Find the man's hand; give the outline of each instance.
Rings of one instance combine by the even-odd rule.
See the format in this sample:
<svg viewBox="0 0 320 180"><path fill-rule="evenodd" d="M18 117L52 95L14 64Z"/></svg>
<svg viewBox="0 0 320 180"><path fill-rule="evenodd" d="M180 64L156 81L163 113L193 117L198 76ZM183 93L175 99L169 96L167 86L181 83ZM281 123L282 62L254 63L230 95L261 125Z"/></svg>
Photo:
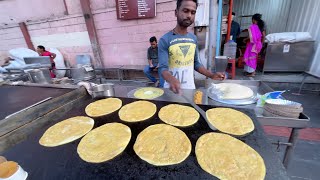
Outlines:
<svg viewBox="0 0 320 180"><path fill-rule="evenodd" d="M211 75L210 78L214 80L225 80L226 78L225 74L223 73L218 72L216 73Z"/></svg>
<svg viewBox="0 0 320 180"><path fill-rule="evenodd" d="M170 88L173 92L177 94L181 94L181 89L180 85L181 87L180 83L177 79L173 77L168 83L170 84Z"/></svg>
<svg viewBox="0 0 320 180"><path fill-rule="evenodd" d="M166 70L167 71L163 71L162 74L163 78L169 83L170 87L170 88L173 92L177 94L181 94L181 85L179 81L173 76L172 76L170 72Z"/></svg>
<svg viewBox="0 0 320 180"><path fill-rule="evenodd" d="M151 68L155 67L151 64L149 64L149 67Z"/></svg>

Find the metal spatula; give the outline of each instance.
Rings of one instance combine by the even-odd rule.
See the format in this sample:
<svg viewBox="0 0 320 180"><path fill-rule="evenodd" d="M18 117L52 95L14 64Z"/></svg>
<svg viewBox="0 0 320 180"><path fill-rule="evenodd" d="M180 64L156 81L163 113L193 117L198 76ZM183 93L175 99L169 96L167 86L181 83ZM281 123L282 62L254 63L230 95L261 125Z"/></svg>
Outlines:
<svg viewBox="0 0 320 180"><path fill-rule="evenodd" d="M181 97L196 109L205 120L210 128L215 131L217 130L208 120L206 116L206 113L196 104L191 100L190 100L182 94Z"/></svg>

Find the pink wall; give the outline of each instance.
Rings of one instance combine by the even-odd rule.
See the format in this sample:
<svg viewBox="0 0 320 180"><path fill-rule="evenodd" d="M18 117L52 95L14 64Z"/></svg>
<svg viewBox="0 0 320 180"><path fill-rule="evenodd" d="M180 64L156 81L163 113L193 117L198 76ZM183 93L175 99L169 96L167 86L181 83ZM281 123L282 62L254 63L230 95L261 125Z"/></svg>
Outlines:
<svg viewBox="0 0 320 180"><path fill-rule="evenodd" d="M43 18L47 18L51 16L61 16L64 14L65 10L64 3L63 5L63 0L4 0L0 1L0 24L6 23L9 24L16 23L28 20ZM14 20L9 20L12 19Z"/></svg>
<svg viewBox="0 0 320 180"><path fill-rule="evenodd" d="M19 26L15 26L15 27L3 29L0 29L0 53L3 54L7 54L7 53L10 49L22 47L26 47L27 49L27 46Z"/></svg>
<svg viewBox="0 0 320 180"><path fill-rule="evenodd" d="M105 65L143 65L147 64L146 56L147 48L150 46L148 41L151 36L155 36L159 39L164 34L174 28L176 22L176 18L174 15L174 11L176 4L176 0L157 0L157 14L156 18L136 20L117 20L115 4L115 0L91 0L91 6L93 13L99 41L102 52L103 61ZM66 0L68 11L70 15L61 17L52 17L46 20L40 20L36 18L29 22L27 24L31 38L35 37L58 34L79 32L83 32L87 31L82 13L81 12L80 0ZM75 46L73 47L64 47L59 49L63 54L65 58L73 64L77 54L88 54L92 55L92 50L90 46ZM0 43L5 42L13 46L26 46L23 40L21 32L19 32L19 28L14 28L13 34L11 36L12 38L8 40L2 38L9 38L0 35ZM7 45L1 45L0 50L6 51ZM9 29L5 29L5 31L9 31ZM0 28L0 34L2 31Z"/></svg>
<svg viewBox="0 0 320 180"><path fill-rule="evenodd" d="M94 18L100 44L102 51L103 60L105 65L147 65L147 49L149 46L149 39L151 36L155 36L159 39L164 34L174 28L176 24L176 18L174 14L175 5L175 1L158 1L157 8L157 16L151 19L131 20L118 20L116 16L116 11L114 10L97 14L94 15Z"/></svg>

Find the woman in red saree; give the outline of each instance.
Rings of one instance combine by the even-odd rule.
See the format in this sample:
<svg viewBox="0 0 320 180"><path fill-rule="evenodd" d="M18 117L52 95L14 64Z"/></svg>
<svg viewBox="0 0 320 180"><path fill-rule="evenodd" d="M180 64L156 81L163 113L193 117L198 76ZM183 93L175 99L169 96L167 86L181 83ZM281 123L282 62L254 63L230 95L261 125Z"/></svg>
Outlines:
<svg viewBox="0 0 320 180"><path fill-rule="evenodd" d="M245 73L247 73L247 76L251 76L251 77L255 75L255 71L257 66L257 61L258 55L260 52L262 48L262 43L264 28L264 24L263 20L261 20L262 15L260 14L257 14L253 15L252 20L253 24L249 27L248 32L249 30L249 35L250 41L247 41L246 50L244 54L244 60L245 64L244 69Z"/></svg>

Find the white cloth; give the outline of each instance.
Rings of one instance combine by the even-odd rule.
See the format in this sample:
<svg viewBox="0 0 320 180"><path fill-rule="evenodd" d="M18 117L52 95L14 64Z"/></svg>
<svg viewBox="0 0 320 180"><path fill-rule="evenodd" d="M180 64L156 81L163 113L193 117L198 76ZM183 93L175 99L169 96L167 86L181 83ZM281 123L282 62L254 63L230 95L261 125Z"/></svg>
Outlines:
<svg viewBox="0 0 320 180"><path fill-rule="evenodd" d="M282 33L276 33L267 35L266 38L267 39L269 43L283 42L287 42L292 43L304 41L311 41L312 39L312 37L309 32L286 32Z"/></svg>

